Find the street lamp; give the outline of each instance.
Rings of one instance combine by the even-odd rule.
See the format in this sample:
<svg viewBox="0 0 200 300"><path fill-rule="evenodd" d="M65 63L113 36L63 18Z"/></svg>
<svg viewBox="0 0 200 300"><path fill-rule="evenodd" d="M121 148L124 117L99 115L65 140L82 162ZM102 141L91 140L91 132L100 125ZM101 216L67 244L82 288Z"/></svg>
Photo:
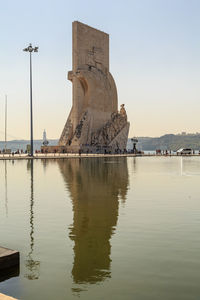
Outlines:
<svg viewBox="0 0 200 300"><path fill-rule="evenodd" d="M132 150L135 155L137 152L136 145L138 141L138 139L136 138L131 138L131 140L133 144L133 150Z"/></svg>
<svg viewBox="0 0 200 300"><path fill-rule="evenodd" d="M24 49L23 50L23 51L31 53L30 54L30 132L31 130L30 134L31 150L31 151L30 155L33 156L33 120L32 103L32 52L38 52L38 48L40 47L32 47L32 46L31 42L28 47Z"/></svg>

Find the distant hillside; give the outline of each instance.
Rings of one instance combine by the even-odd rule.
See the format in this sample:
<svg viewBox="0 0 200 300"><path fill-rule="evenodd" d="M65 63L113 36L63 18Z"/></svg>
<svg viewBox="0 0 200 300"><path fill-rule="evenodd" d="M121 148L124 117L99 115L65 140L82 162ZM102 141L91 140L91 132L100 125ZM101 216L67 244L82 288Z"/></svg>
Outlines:
<svg viewBox="0 0 200 300"><path fill-rule="evenodd" d="M157 149L166 150L171 150L176 151L181 148L190 148L196 150L200 150L200 134L196 134L192 135L193 134L184 135L180 135L168 134L157 138L143 137L138 137L138 149L152 151Z"/></svg>
<svg viewBox="0 0 200 300"><path fill-rule="evenodd" d="M12 140L7 142L7 148L12 150L13 151L21 150L25 151L28 144L30 144L30 141L26 140ZM36 150L40 150L43 141L41 140L34 140L34 151ZM57 139L55 140L49 140L49 145L57 145L58 141ZM3 150L5 146L5 143L2 141L0 141L0 150Z"/></svg>

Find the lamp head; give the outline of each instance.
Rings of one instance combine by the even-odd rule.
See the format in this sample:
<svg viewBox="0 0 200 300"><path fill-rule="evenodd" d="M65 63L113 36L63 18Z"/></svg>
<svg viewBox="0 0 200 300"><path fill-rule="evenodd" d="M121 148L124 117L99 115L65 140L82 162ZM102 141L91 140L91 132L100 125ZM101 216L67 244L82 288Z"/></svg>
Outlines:
<svg viewBox="0 0 200 300"><path fill-rule="evenodd" d="M28 47L27 47L22 50L26 52L30 52L30 53L34 51L34 52L38 52L39 47L34 47L33 49L31 42Z"/></svg>

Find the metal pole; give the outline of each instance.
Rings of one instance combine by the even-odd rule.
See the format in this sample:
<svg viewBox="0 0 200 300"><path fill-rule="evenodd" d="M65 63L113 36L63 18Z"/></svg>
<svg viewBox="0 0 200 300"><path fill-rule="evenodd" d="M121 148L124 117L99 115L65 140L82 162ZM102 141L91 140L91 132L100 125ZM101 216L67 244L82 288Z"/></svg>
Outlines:
<svg viewBox="0 0 200 300"><path fill-rule="evenodd" d="M30 132L31 130L30 134L31 150L31 156L33 156L33 117L32 102L32 52L30 52Z"/></svg>
<svg viewBox="0 0 200 300"><path fill-rule="evenodd" d="M31 152L30 154L33 158L33 116L32 99L32 52L35 51L33 52L38 52L38 48L40 47L34 47L33 49L31 42L28 47L22 50L30 53L30 132L31 130L30 134Z"/></svg>
<svg viewBox="0 0 200 300"><path fill-rule="evenodd" d="M7 95L5 95L5 144L4 149L6 153L7 145Z"/></svg>

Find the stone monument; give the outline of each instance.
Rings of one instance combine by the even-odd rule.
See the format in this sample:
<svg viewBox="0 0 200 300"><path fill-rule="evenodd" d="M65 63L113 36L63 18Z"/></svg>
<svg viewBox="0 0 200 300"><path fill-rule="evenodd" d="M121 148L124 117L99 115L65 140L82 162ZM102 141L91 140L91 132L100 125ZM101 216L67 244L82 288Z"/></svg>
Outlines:
<svg viewBox="0 0 200 300"><path fill-rule="evenodd" d="M66 147L68 151L76 152L81 151L86 152L101 152L105 151L114 152L124 151L126 147L129 129L129 124L123 103L120 112L118 112L118 102L117 91L114 79L109 71L109 35L101 31L79 22L75 21L73 24L73 66L72 71L68 72L68 79L72 82L73 90L73 104L59 141L59 146Z"/></svg>
<svg viewBox="0 0 200 300"><path fill-rule="evenodd" d="M126 150L129 128L129 124L123 103L118 113L118 102L117 91L114 79L109 71L109 35L101 31L79 22L75 21L73 24L73 64L72 71L68 71L68 79L72 82L73 90L73 99L72 107L60 138L58 146L41 146L42 152L65 152L110 153L120 153Z"/></svg>

